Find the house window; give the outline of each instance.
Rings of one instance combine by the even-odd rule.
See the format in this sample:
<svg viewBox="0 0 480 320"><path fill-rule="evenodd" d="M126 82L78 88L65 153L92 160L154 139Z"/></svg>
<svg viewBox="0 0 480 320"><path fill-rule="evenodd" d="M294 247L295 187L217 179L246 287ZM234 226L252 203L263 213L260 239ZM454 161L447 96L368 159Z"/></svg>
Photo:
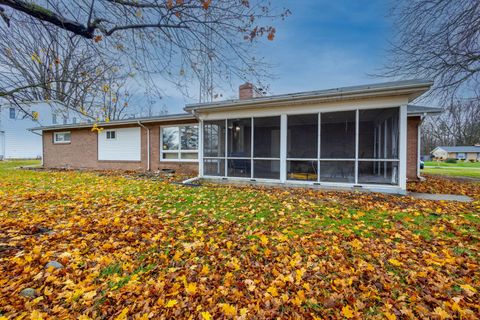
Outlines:
<svg viewBox="0 0 480 320"><path fill-rule="evenodd" d="M198 125L184 125L182 126L170 126L161 128L161 152L160 159L164 161L196 161L198 158Z"/></svg>
<svg viewBox="0 0 480 320"><path fill-rule="evenodd" d="M15 119L15 108L9 108L9 118L11 119Z"/></svg>
<svg viewBox="0 0 480 320"><path fill-rule="evenodd" d="M68 118L65 116L63 116L63 123L64 125L67 124Z"/></svg>
<svg viewBox="0 0 480 320"><path fill-rule="evenodd" d="M116 131L112 130L108 130L107 132L106 130L106 139L109 140L115 140L116 138Z"/></svg>
<svg viewBox="0 0 480 320"><path fill-rule="evenodd" d="M73 117L72 122L74 124L78 123L77 122L77 118L75 117Z"/></svg>
<svg viewBox="0 0 480 320"><path fill-rule="evenodd" d="M57 124L57 118L56 114L52 114L52 124Z"/></svg>
<svg viewBox="0 0 480 320"><path fill-rule="evenodd" d="M460 160L465 160L466 158L466 154L462 152L458 152L460 153L457 153L457 159Z"/></svg>
<svg viewBox="0 0 480 320"><path fill-rule="evenodd" d="M54 135L54 142L55 144L70 143L71 141L71 133L69 132L55 132Z"/></svg>

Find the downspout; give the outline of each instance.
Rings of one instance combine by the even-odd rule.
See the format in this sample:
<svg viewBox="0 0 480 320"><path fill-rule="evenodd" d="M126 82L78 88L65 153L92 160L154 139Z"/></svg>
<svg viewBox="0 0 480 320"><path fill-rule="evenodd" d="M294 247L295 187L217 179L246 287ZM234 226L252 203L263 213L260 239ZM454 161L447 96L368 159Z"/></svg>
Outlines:
<svg viewBox="0 0 480 320"><path fill-rule="evenodd" d="M44 162L44 145L43 136L43 132L42 130L42 134L38 133L33 130L28 129L28 131L29 131L34 134L39 135L42 139L42 150L41 165L43 168Z"/></svg>
<svg viewBox="0 0 480 320"><path fill-rule="evenodd" d="M150 129L145 126L139 121L138 120L138 125L145 129L147 132L147 171L150 171Z"/></svg>
<svg viewBox="0 0 480 320"><path fill-rule="evenodd" d="M417 177L419 180L423 180L425 178L422 178L420 174L421 148L421 126L426 116L426 113L420 117L420 121L418 125L417 134Z"/></svg>

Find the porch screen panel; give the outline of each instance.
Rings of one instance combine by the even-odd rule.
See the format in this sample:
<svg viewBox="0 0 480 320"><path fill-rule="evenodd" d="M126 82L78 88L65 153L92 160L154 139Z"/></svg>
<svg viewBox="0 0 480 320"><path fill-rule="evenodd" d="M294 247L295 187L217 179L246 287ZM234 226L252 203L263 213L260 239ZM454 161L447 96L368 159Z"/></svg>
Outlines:
<svg viewBox="0 0 480 320"><path fill-rule="evenodd" d="M226 129L225 120L216 120L214 121L204 121L203 128L203 153L204 157L203 162L203 174L207 176L225 176L225 141Z"/></svg>
<svg viewBox="0 0 480 320"><path fill-rule="evenodd" d="M320 113L320 135L321 139L320 144L320 182L355 183L356 131L356 111L331 112Z"/></svg>
<svg viewBox="0 0 480 320"><path fill-rule="evenodd" d="M320 181L325 182L351 183L355 183L355 161L320 161Z"/></svg>
<svg viewBox="0 0 480 320"><path fill-rule="evenodd" d="M344 112L329 112L321 114L321 146L320 159L355 159L356 113L356 111L346 111Z"/></svg>
<svg viewBox="0 0 480 320"><path fill-rule="evenodd" d="M313 114L288 115L287 120L287 180L316 181L318 180L318 113Z"/></svg>
<svg viewBox="0 0 480 320"><path fill-rule="evenodd" d="M359 111L359 147L358 182L366 184L383 184L398 185L399 181L398 177L399 157L399 120L400 112L398 107L394 108L389 108L362 110Z"/></svg>
<svg viewBox="0 0 480 320"><path fill-rule="evenodd" d="M254 126L253 131L254 131L253 160L253 178L274 179L280 179L280 116L276 116L274 117L259 117L253 119Z"/></svg>
<svg viewBox="0 0 480 320"><path fill-rule="evenodd" d="M318 156L317 152L318 146L318 114L305 114L301 115L289 115L287 119L288 128L287 141L287 158L308 159L316 159Z"/></svg>
<svg viewBox="0 0 480 320"><path fill-rule="evenodd" d="M241 119L231 119L227 120L227 167L228 165L227 175L231 177L242 177L249 178L251 177L252 133L252 118L243 118Z"/></svg>

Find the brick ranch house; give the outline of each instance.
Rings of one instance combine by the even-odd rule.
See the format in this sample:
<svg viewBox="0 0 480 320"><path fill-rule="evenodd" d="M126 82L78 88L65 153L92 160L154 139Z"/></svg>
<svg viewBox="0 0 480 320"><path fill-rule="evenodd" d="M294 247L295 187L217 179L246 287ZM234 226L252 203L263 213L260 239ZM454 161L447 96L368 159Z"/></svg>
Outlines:
<svg viewBox="0 0 480 320"><path fill-rule="evenodd" d="M424 116L440 113L441 109L411 105L410 103L430 89L432 82L421 80L409 80L376 84L270 96L262 96L251 83L240 86L239 99L207 103L186 105L184 114L170 115L138 119L121 120L97 124L102 130L98 132L92 129L93 124L59 125L35 128L43 133L43 166L47 168L67 167L72 168L146 170L173 169L177 171L197 175L201 178L254 183L286 184L339 187L355 187L386 192L405 193L407 179L419 179L419 143L420 125Z"/></svg>

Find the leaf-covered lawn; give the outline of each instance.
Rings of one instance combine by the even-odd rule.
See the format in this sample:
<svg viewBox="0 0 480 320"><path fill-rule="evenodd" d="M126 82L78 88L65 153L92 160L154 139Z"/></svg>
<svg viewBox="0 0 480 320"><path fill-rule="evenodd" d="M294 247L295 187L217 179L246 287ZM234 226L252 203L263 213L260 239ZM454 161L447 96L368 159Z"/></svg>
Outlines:
<svg viewBox="0 0 480 320"><path fill-rule="evenodd" d="M233 318L243 319L285 318L308 319L375 318L379 319L438 318L476 319L480 314L480 245L480 185L437 181L433 188L455 187L476 199L474 203L433 202L403 197L374 194L330 192L301 189L279 189L217 186L185 187L163 181L113 174L13 170L11 165L1 164L0 172L0 317L93 319L98 318L139 319L180 318L203 319ZM50 262L60 263L64 268L44 267ZM419 190L426 187L423 183L409 186ZM24 297L26 288L32 289L28 297Z"/></svg>

